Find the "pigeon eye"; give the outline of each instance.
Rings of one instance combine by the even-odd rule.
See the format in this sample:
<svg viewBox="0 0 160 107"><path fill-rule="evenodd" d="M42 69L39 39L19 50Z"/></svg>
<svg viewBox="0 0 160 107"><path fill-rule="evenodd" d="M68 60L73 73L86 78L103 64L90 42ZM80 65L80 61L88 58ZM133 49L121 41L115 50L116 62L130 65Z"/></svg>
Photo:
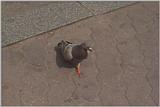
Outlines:
<svg viewBox="0 0 160 107"><path fill-rule="evenodd" d="M58 46L62 45L60 44L62 43L58 43Z"/></svg>

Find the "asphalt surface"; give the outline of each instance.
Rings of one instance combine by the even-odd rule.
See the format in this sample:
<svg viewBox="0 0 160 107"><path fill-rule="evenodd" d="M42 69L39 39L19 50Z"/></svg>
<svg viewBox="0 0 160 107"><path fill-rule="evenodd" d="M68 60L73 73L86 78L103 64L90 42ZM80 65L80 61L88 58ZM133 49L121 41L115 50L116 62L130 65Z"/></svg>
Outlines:
<svg viewBox="0 0 160 107"><path fill-rule="evenodd" d="M141 2L128 7L122 8L107 14L98 15L58 29L47 32L21 42L2 48L2 105L25 105L27 106L32 105L36 106L41 105L81 105L85 106L94 105L118 105L151 106L159 104L159 61L158 63L159 55L159 15L158 2ZM88 58L81 63L81 77L79 78L73 68L67 68L55 50L55 47L61 39L77 43L86 42L91 45L94 50L89 56Z"/></svg>

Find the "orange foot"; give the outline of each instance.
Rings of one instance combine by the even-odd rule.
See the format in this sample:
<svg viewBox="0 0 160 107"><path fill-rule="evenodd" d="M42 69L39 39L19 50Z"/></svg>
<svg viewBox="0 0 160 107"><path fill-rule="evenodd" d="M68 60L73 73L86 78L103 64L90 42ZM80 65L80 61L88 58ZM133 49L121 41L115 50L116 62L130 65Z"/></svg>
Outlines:
<svg viewBox="0 0 160 107"><path fill-rule="evenodd" d="M80 64L78 64L76 68L77 75L80 77Z"/></svg>

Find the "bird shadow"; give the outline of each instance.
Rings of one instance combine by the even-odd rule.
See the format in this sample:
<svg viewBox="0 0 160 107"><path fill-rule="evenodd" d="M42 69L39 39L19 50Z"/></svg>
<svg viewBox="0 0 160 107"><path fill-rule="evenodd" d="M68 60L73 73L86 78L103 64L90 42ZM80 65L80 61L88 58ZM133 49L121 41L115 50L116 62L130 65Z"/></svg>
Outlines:
<svg viewBox="0 0 160 107"><path fill-rule="evenodd" d="M56 47L54 48L56 52L56 63L59 68L74 68L74 66L68 62L64 60L64 59L61 52L60 48L58 46L54 46Z"/></svg>

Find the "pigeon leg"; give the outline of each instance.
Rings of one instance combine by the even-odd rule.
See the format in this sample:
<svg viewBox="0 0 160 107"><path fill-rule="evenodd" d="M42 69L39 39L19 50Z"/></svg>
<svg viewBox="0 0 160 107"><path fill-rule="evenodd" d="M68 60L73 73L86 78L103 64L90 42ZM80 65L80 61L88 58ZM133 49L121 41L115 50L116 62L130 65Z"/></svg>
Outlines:
<svg viewBox="0 0 160 107"><path fill-rule="evenodd" d="M79 77L80 77L80 63L79 63L76 68L76 71Z"/></svg>

